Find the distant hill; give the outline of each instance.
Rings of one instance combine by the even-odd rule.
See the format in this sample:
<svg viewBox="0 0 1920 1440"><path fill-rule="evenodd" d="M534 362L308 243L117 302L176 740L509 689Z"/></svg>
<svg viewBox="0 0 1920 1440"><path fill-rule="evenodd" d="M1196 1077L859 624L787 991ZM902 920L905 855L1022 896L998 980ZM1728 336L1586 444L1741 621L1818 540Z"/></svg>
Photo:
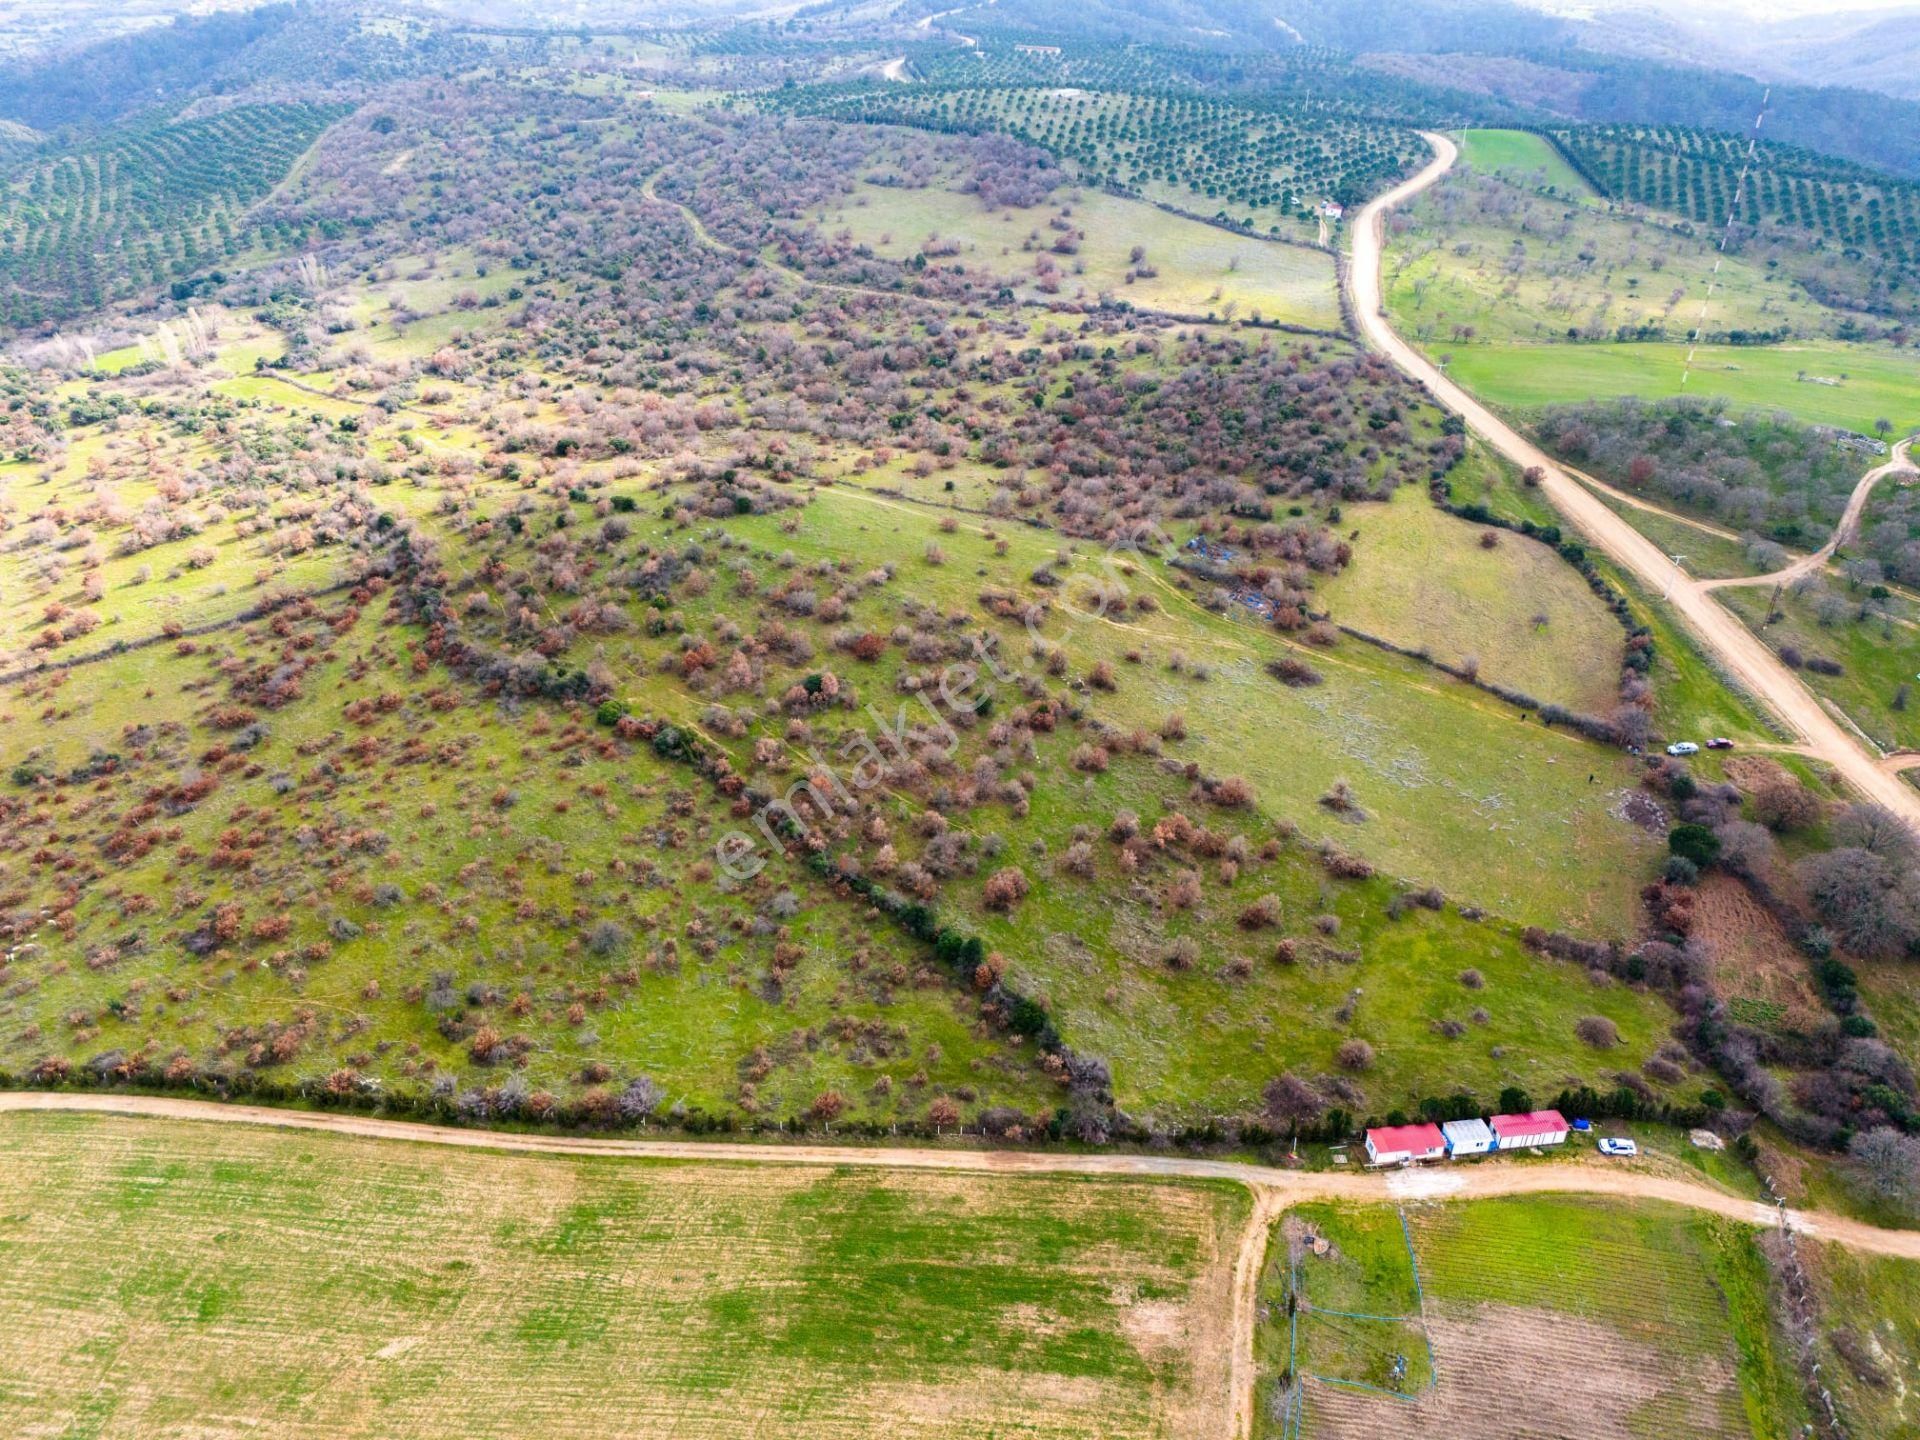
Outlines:
<svg viewBox="0 0 1920 1440"><path fill-rule="evenodd" d="M479 41L464 40L427 21L342 6L322 6L301 1L241 11L182 16L168 24L90 44L49 61L42 57L0 70L0 120L18 122L42 131L103 127L158 107L174 108L203 95L230 94L252 86L276 86L296 98L469 64L486 54Z"/></svg>

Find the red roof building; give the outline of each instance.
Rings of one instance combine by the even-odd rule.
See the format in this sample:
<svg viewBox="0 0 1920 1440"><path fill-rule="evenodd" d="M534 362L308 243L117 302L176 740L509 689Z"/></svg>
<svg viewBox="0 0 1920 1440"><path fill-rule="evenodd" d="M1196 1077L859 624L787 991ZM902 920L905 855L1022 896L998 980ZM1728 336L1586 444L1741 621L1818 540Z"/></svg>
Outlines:
<svg viewBox="0 0 1920 1440"><path fill-rule="evenodd" d="M1367 1129L1365 1136L1365 1147L1371 1165L1381 1166L1444 1158L1446 1151L1444 1135L1436 1124L1423 1123L1411 1125Z"/></svg>
<svg viewBox="0 0 1920 1440"><path fill-rule="evenodd" d="M1524 1113L1492 1116L1488 1123L1496 1138L1495 1148L1502 1150L1564 1143L1570 1127L1556 1109Z"/></svg>

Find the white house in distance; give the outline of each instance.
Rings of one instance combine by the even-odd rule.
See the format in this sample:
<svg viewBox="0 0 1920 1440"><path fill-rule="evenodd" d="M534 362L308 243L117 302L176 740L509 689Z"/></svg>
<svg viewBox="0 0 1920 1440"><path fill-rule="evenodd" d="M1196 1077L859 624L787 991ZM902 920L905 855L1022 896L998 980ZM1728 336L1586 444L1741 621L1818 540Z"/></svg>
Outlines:
<svg viewBox="0 0 1920 1440"><path fill-rule="evenodd" d="M1568 1124L1558 1111L1546 1110L1525 1113L1493 1116L1488 1123L1496 1139L1495 1148L1505 1150L1565 1143L1569 1132Z"/></svg>
<svg viewBox="0 0 1920 1440"><path fill-rule="evenodd" d="M1495 1148L1495 1136L1485 1120L1476 1118L1449 1121L1441 1127L1449 1156L1454 1157L1484 1154Z"/></svg>
<svg viewBox="0 0 1920 1440"><path fill-rule="evenodd" d="M1429 1123L1367 1129L1365 1136L1365 1145L1370 1165L1385 1166L1440 1159L1446 1155L1445 1139L1439 1127Z"/></svg>

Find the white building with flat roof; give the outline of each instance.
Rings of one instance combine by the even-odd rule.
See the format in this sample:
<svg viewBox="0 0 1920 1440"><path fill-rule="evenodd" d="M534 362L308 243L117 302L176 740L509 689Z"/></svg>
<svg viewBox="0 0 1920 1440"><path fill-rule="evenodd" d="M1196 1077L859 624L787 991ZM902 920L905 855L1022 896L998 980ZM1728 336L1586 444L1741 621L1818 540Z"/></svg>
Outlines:
<svg viewBox="0 0 1920 1440"><path fill-rule="evenodd" d="M1449 1157L1485 1154L1494 1149L1494 1134L1484 1119L1470 1118L1447 1122L1442 1127Z"/></svg>

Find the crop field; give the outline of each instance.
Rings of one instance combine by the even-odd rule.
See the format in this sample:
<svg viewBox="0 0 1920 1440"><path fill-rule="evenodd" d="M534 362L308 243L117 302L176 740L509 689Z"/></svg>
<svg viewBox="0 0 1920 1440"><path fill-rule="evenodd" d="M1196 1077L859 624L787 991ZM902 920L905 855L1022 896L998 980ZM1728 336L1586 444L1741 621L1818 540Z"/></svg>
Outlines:
<svg viewBox="0 0 1920 1440"><path fill-rule="evenodd" d="M1401 1212L1386 1205L1309 1204L1290 1208L1271 1235L1260 1283L1256 1359L1261 1375L1256 1396L1255 1440L1313 1432L1318 1416L1309 1413L1318 1394L1347 1386L1406 1403L1432 1390L1437 1381L1413 1256Z"/></svg>
<svg viewBox="0 0 1920 1440"><path fill-rule="evenodd" d="M0 1122L0 1384L0 1428L9 1434L150 1435L211 1426L295 1437L596 1436L667 1427L684 1436L967 1435L1179 1437L1217 1434L1227 1402L1228 1277L1248 1203L1237 1187L897 1174L496 1155L339 1137L116 1118L12 1115Z"/></svg>
<svg viewBox="0 0 1920 1440"><path fill-rule="evenodd" d="M936 184L920 190L862 182L844 206L817 218L830 233L846 232L881 255L904 262L918 253L957 251L956 258L1006 278L1023 296L1085 301L1111 300L1176 314L1265 321L1325 330L1341 328L1333 258L1326 252L1227 231L1159 209L1149 203L1088 189L1063 190L1042 206L986 208L978 198Z"/></svg>
<svg viewBox="0 0 1920 1440"><path fill-rule="evenodd" d="M1433 1388L1411 1400L1306 1378L1302 1422L1289 1430L1269 1403L1261 1408L1265 1434L1320 1436L1470 1434L1477 1437L1792 1436L1807 1417L1796 1373L1769 1313L1769 1269L1750 1229L1651 1203L1633 1204L1550 1196L1407 1209L1424 1297L1424 1332L1431 1342ZM1409 1272L1395 1212L1385 1207L1348 1207L1326 1225L1330 1240L1358 1234L1360 1255L1376 1255L1378 1264L1358 1267L1366 1283L1342 1291L1343 1308L1389 1315L1406 1313ZM1408 1376L1414 1376L1421 1360L1417 1326L1407 1326ZM1265 1330L1286 1329L1285 1309L1270 1307ZM1328 1261L1310 1253L1299 1262L1306 1276ZM1263 1373L1272 1373L1274 1351L1263 1350ZM1321 1328L1301 1323L1303 1337Z"/></svg>
<svg viewBox="0 0 1920 1440"><path fill-rule="evenodd" d="M1334 621L1430 654L1450 665L1472 664L1490 681L1575 710L1604 711L1616 689L1623 628L1575 571L1547 546L1514 533L1488 531L1442 512L1422 498L1404 491L1389 504L1347 507L1343 522L1356 537L1358 564L1321 588Z"/></svg>

